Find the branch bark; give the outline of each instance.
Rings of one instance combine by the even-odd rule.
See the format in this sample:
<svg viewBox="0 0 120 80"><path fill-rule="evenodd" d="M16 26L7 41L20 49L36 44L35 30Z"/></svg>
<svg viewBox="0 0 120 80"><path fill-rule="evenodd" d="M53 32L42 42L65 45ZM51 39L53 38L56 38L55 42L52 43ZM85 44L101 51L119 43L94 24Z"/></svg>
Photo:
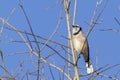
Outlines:
<svg viewBox="0 0 120 80"><path fill-rule="evenodd" d="M70 16L69 11L70 1L68 2L65 0L64 0L63 4L64 2L64 7L66 15L67 26L68 30L68 36L69 42L71 46L72 53L73 57L74 69L75 73L74 80L80 80L78 69L76 58L76 56L73 44L71 32L70 27Z"/></svg>

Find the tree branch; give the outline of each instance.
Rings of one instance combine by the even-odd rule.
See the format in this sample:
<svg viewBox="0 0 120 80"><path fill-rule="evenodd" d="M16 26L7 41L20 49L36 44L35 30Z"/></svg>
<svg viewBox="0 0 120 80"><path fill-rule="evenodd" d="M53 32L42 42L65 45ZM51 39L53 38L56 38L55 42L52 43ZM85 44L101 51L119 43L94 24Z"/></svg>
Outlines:
<svg viewBox="0 0 120 80"><path fill-rule="evenodd" d="M78 68L76 60L76 55L74 49L72 38L70 27L70 17L68 4L69 6L70 2L69 3L65 0L63 2L66 15L67 26L68 30L68 40L69 38L68 42L70 43L73 57L74 68L75 74L74 79L76 80L80 80L79 75Z"/></svg>

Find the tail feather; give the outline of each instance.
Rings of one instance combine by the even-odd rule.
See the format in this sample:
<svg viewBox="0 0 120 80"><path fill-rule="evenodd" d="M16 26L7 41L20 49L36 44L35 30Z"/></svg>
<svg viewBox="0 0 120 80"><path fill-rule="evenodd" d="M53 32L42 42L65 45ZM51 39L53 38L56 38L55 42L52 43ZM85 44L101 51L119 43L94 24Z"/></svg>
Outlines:
<svg viewBox="0 0 120 80"><path fill-rule="evenodd" d="M86 62L87 73L89 74L93 72L93 68L92 64L91 64L88 62Z"/></svg>

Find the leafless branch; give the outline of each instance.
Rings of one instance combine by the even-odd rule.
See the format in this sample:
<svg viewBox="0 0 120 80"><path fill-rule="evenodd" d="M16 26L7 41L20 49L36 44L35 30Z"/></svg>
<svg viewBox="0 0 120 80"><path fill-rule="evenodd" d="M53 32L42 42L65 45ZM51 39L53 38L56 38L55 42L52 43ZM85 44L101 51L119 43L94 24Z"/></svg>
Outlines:
<svg viewBox="0 0 120 80"><path fill-rule="evenodd" d="M115 20L118 24L120 27L120 22L115 16L114 18Z"/></svg>
<svg viewBox="0 0 120 80"><path fill-rule="evenodd" d="M35 34L33 28L29 19L29 17L26 12L24 6L23 8L22 0L19 0L19 5L22 10L30 30L29 32L25 31L19 30L14 26L9 23L8 21L11 17L14 12L15 12L15 7L7 18L7 19L0 18L1 23L2 23L0 31L0 34L2 34L4 29L5 29L16 32L21 39L22 40L13 40L10 42L15 42L23 44L28 48L28 51L23 51L25 52L19 51L21 52L15 52L11 54L7 54L6 56L3 56L3 54L1 50L0 51L2 63L0 66L4 71L4 76L0 76L0 79L12 80L19 79L19 75L21 75L20 73L22 73L24 66L23 68L23 63L26 62L30 62L30 63L35 70L31 72L32 71L27 71L23 73L22 76L21 80L25 80L23 79L30 80L31 75L32 76L35 76L37 80L43 79L46 80L47 78L45 70L47 64L47 70L49 67L49 72L53 80L55 80L56 79L53 70L57 70L59 74L58 73L58 78L59 80L63 80L67 78L69 80L80 80L81 77L84 77L88 79L89 80L93 80L99 77L105 78L113 80L118 80L119 78L120 71L117 71L114 76L112 75L106 75L106 73L105 72L112 69L113 68L120 66L120 64L118 64L111 66L107 65L99 68L98 65L98 54L96 50L96 68L92 74L81 74L79 71L78 62L80 55L76 56L73 44L71 31L70 24L71 26L70 19L70 12L69 12L71 5L71 0L63 0L63 3L65 11L67 25L68 33L68 38L58 32L58 27L59 29L62 19L61 15L60 13L60 17L58 20L56 27L52 33L49 37L50 38L46 38ZM89 28L86 34L86 38L84 41L85 43L86 39L87 39L95 26L100 23L99 20L107 5L108 1L109 0L104 0L107 1L103 5L101 9L102 10L98 10L99 6L103 3L103 0L99 0L96 2L96 6L93 13L89 26ZM28 53L31 55L27 56L31 60L22 60L18 66L15 72L12 73L7 70L5 64L4 60L7 55L7 57L12 56L18 54L26 54L24 53ZM58 35L58 36L66 41L68 40L68 45L66 45L60 42L53 40L54 35ZM74 9L74 13L72 23L74 25L76 21L77 0L74 0ZM49 59L53 58L57 56L62 61L64 61L61 68L61 65L58 65L54 63L55 62ZM111 31L115 32L120 33L120 31L116 29L108 28L104 29L100 29L100 31ZM49 50L51 51L46 54L40 54L46 49L48 49L49 52ZM116 17L114 18L118 25L120 25L120 21ZM57 0L57 4L60 0ZM83 45L81 46L84 46L84 44L83 42ZM57 61L56 58L55 59L55 61Z"/></svg>
<svg viewBox="0 0 120 80"><path fill-rule="evenodd" d="M115 32L120 33L120 31L117 29L108 28L104 29L100 29L100 31L111 31ZM119 20L115 17L114 16L115 21L118 23L119 26L120 24Z"/></svg>
<svg viewBox="0 0 120 80"><path fill-rule="evenodd" d="M74 11L73 22L73 26L75 24L76 16L76 10L77 4L77 0L74 0Z"/></svg>
<svg viewBox="0 0 120 80"><path fill-rule="evenodd" d="M94 72L92 77L90 78L89 79L89 80L93 80L97 77L99 76L107 78L114 80L119 80L117 78L110 76L102 74L104 72L111 69L112 68L116 68L114 67L120 66L120 64L116 64L112 66L106 66L101 68Z"/></svg>
<svg viewBox="0 0 120 80"><path fill-rule="evenodd" d="M93 15L90 23L90 26L86 34L86 39L84 40L84 43L82 45L81 51L82 51L84 45L91 31L92 31L106 7L108 2L108 0L106 0L106 1L103 7L100 11L97 16L96 16L96 11L98 9L98 7L101 4L101 0L98 0L96 4L96 6L92 16ZM80 54L78 55L78 57L77 57L77 63L80 57ZM96 18L95 18L96 17Z"/></svg>
<svg viewBox="0 0 120 80"><path fill-rule="evenodd" d="M36 80L39 80L39 72L40 62L39 58L40 60L40 48L38 42L37 44L37 39L35 35L34 34L30 21L27 15L25 10L21 1L20 2L19 4L23 12L28 24L33 37L37 46L38 56L38 65L37 72L37 76ZM32 48L32 47L31 46L31 48Z"/></svg>
<svg viewBox="0 0 120 80"><path fill-rule="evenodd" d="M0 50L0 54L2 62L2 64L4 72L4 76L6 77L7 76L6 73L6 68L4 60L4 58L1 48Z"/></svg>
<svg viewBox="0 0 120 80"><path fill-rule="evenodd" d="M63 44L59 42L53 41L55 40L50 40L49 42L62 46L64 46L66 48L70 48L70 47ZM31 33L18 30L18 32L22 33L20 34L32 35ZM48 40L48 39L38 35L34 35L38 38L44 40ZM5 28L12 31L14 31L14 30L7 27ZM40 41L36 42L39 43L40 43ZM32 41L30 42L34 42L36 41ZM13 42L14 42L14 41L13 40Z"/></svg>
<svg viewBox="0 0 120 80"><path fill-rule="evenodd" d="M60 13L60 19L59 19L56 27L54 31L47 40L43 46L42 45L41 51L45 48L48 43L52 38L55 34L60 26L60 25L62 18Z"/></svg>
<svg viewBox="0 0 120 80"><path fill-rule="evenodd" d="M9 16L7 17L6 21L10 21L9 20L13 14L15 12L16 8L13 8ZM2 24L3 22L0 32L0 36L2 34L3 30L5 27L5 25L3 21Z"/></svg>
<svg viewBox="0 0 120 80"><path fill-rule="evenodd" d="M53 48L53 47L47 44L45 45L52 50L64 60L73 65L74 65L74 64L61 55L61 53ZM21 42L25 43L26 42L20 41L13 41L16 42ZM40 43L44 45L46 43L41 42ZM45 59L45 58L44 57L44 59Z"/></svg>
<svg viewBox="0 0 120 80"><path fill-rule="evenodd" d="M12 29L16 31L16 32L21 38L24 42L28 48L30 52L31 53L38 57L38 54L35 52L33 50L29 44L21 33L13 26L7 22L2 18L0 18L0 20L4 20L5 24L7 25ZM46 64L51 65L49 66L53 67L62 73L70 80L72 80L62 69L55 65L51 63L50 63L43 58L41 56L40 59L42 61Z"/></svg>
<svg viewBox="0 0 120 80"><path fill-rule="evenodd" d="M70 28L70 16L69 11L70 1L64 0L63 0L63 3L66 15L67 26L68 30L68 38L69 40L68 41L71 46L71 47L73 58L74 67L75 73L74 79L80 80L79 75L78 68L76 60L76 57L73 44L71 31Z"/></svg>
<svg viewBox="0 0 120 80"><path fill-rule="evenodd" d="M100 31L114 31L112 32L120 33L120 31L117 29L108 28L104 29L100 29Z"/></svg>
<svg viewBox="0 0 120 80"><path fill-rule="evenodd" d="M0 65L0 66L4 71L5 69L6 74L8 74L12 79L13 77L9 71L4 68L4 67ZM6 76L5 75L5 77L6 77Z"/></svg>
<svg viewBox="0 0 120 80"><path fill-rule="evenodd" d="M49 69L52 77L52 80L55 80L53 73L50 66L49 65Z"/></svg>
<svg viewBox="0 0 120 80"><path fill-rule="evenodd" d="M69 61L64 57L56 50L49 45L47 43L46 46L53 50L56 54L57 54L64 60L73 65L75 65L73 63ZM44 43L43 42L43 44L44 44Z"/></svg>
<svg viewBox="0 0 120 80"><path fill-rule="evenodd" d="M56 34L63 38L64 39L68 40L69 39L65 36L61 34L57 31Z"/></svg>
<svg viewBox="0 0 120 80"><path fill-rule="evenodd" d="M14 76L15 78L19 76L18 75L22 72L23 68L23 62L21 62L18 67L15 73L14 72Z"/></svg>

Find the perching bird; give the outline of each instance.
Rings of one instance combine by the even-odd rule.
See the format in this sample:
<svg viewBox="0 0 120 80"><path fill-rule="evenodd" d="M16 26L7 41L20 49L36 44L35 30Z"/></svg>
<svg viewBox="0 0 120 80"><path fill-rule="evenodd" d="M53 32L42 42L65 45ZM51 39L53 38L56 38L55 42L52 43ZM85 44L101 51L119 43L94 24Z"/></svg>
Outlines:
<svg viewBox="0 0 120 80"><path fill-rule="evenodd" d="M88 74L93 72L93 67L90 61L89 54L89 47L87 39L85 43L84 42L86 37L85 36L82 32L82 28L77 25L73 25L72 27L73 27L72 31L73 35L72 39L73 37L73 44L75 49L78 53L83 55L86 65L87 71ZM82 47L82 45L83 46L83 50ZM84 47L83 45L84 44ZM81 49L82 49L82 50L81 51Z"/></svg>

